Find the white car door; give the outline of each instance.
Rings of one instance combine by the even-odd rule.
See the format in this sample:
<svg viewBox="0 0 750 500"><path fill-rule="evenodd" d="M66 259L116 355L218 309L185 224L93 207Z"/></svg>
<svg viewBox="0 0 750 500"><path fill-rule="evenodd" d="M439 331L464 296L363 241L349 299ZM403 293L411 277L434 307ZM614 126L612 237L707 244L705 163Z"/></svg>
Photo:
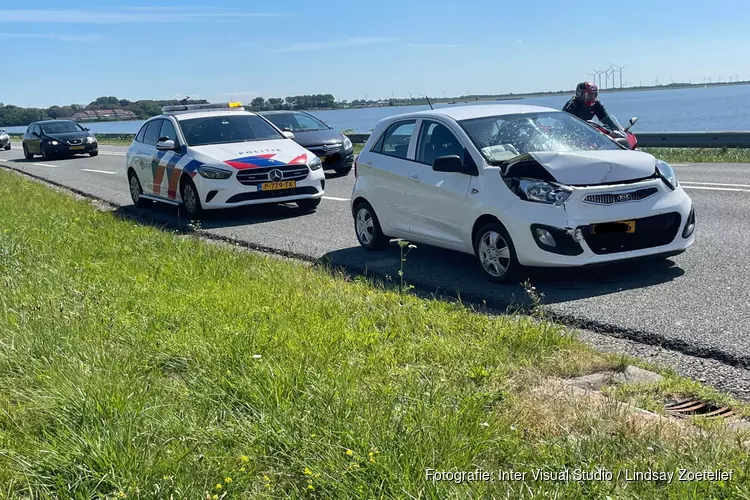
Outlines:
<svg viewBox="0 0 750 500"><path fill-rule="evenodd" d="M442 156L457 155L464 160L465 148L446 124L430 119L425 119L421 121L411 176L407 184L406 197L407 210L411 215L409 232L418 237L453 246L465 247L472 242L466 242L467 226L467 200L473 177L467 173L433 171L432 164L435 159Z"/></svg>
<svg viewBox="0 0 750 500"><path fill-rule="evenodd" d="M158 190L154 191L154 181L157 176L158 152L156 146L163 123L163 119L158 119L150 122L147 127L144 136L143 141L140 145L140 150L139 155L140 159L141 169L139 176L145 194L159 196Z"/></svg>
<svg viewBox="0 0 750 500"><path fill-rule="evenodd" d="M364 164L372 181L372 190L373 196L370 200L381 224L395 230L406 232L409 227L409 217L406 206L405 194L408 174L410 175L411 162L407 159L413 150L416 127L416 119L396 121L389 126L364 159Z"/></svg>

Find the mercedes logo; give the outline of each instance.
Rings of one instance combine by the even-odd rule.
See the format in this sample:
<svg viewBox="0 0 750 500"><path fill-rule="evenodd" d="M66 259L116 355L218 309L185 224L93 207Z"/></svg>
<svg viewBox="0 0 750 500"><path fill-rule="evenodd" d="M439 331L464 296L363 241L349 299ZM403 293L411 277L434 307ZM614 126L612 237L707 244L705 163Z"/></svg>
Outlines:
<svg viewBox="0 0 750 500"><path fill-rule="evenodd" d="M278 169L274 169L269 173L269 177L271 181L277 182L282 180L283 179L283 175L282 171Z"/></svg>

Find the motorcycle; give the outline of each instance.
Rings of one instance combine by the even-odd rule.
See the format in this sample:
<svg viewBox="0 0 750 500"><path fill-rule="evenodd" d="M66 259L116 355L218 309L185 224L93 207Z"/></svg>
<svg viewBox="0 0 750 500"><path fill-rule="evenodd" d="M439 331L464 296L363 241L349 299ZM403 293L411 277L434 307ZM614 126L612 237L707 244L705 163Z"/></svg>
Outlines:
<svg viewBox="0 0 750 500"><path fill-rule="evenodd" d="M623 128L615 116L610 116L618 129L614 131L608 129L600 124L589 121L588 123L595 128L608 136L626 148L633 150L637 149L638 142L636 137L630 130L633 125L638 121L638 117L633 117L629 120L629 124L627 127Z"/></svg>

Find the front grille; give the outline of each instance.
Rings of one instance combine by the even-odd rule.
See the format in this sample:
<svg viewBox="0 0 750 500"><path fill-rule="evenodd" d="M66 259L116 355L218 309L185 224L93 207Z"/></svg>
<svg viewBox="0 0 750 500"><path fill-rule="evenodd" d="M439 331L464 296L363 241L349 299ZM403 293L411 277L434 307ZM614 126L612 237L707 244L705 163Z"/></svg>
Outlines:
<svg viewBox="0 0 750 500"><path fill-rule="evenodd" d="M308 147L307 149L315 154L320 157L331 155L340 152L342 145L340 144L335 144L331 145L325 145Z"/></svg>
<svg viewBox="0 0 750 500"><path fill-rule="evenodd" d="M269 175L272 170L280 170L283 176L281 180L293 180L298 181L306 178L309 171L307 165L284 165L276 167L266 167L241 170L237 173L237 180L244 185L253 185L258 183L271 181Z"/></svg>
<svg viewBox="0 0 750 500"><path fill-rule="evenodd" d="M237 203L245 201L263 199L281 198L291 196L308 194L309 195L317 194L318 190L314 187L310 186L295 188L281 190L263 191L240 193L229 198L226 203Z"/></svg>
<svg viewBox="0 0 750 500"><path fill-rule="evenodd" d="M636 219L635 233L614 233L592 234L592 225L579 226L585 241L594 253L600 255L639 250L666 245L674 240L681 224L681 217L679 213L674 212L645 218Z"/></svg>
<svg viewBox="0 0 750 500"><path fill-rule="evenodd" d="M582 200L587 203L605 205L609 205L619 203L623 203L643 200L657 193L659 188L653 187L630 191L615 193L605 193L588 195Z"/></svg>
<svg viewBox="0 0 750 500"><path fill-rule="evenodd" d="M67 141L67 143L70 145L81 145L83 141L82 139L72 139Z"/></svg>

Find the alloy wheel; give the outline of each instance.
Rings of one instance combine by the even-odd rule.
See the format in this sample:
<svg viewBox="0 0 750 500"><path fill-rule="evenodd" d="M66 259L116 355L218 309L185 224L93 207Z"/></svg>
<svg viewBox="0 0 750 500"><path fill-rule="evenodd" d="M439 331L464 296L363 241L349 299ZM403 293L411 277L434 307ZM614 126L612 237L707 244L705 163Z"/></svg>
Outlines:
<svg viewBox="0 0 750 500"><path fill-rule="evenodd" d="M491 276L496 278L500 278L506 274L510 265L511 257L510 249L508 244L501 234L495 231L490 230L483 235L479 243L478 249L480 261L485 271Z"/></svg>
<svg viewBox="0 0 750 500"><path fill-rule="evenodd" d="M140 197L140 190L141 192L139 181L135 175L131 175L129 183L131 197L134 203L138 204Z"/></svg>
<svg viewBox="0 0 750 500"><path fill-rule="evenodd" d="M356 221L356 230L361 242L365 245L368 245L372 243L374 236L374 224L372 215L367 208L363 207L357 212Z"/></svg>

